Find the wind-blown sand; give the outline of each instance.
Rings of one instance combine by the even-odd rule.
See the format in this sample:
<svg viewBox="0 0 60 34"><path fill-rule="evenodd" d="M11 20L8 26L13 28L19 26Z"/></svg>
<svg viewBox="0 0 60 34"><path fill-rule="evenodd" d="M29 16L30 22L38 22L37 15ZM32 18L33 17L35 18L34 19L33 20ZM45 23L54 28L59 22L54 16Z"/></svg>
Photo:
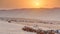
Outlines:
<svg viewBox="0 0 60 34"><path fill-rule="evenodd" d="M0 21L0 34L36 34L31 32L26 32L22 30L22 27L25 26L20 24L18 25L19 24L9 23L4 21Z"/></svg>

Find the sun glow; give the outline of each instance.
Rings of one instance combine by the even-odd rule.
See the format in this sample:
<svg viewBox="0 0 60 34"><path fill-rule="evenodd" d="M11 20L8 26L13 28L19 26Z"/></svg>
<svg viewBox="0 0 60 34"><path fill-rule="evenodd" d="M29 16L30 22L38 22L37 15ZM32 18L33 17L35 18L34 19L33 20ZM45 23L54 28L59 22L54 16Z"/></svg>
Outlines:
<svg viewBox="0 0 60 34"><path fill-rule="evenodd" d="M42 4L43 3L39 0L33 0L33 6L37 8L40 8Z"/></svg>
<svg viewBox="0 0 60 34"><path fill-rule="evenodd" d="M37 2L36 1L35 5L38 6L41 4Z"/></svg>

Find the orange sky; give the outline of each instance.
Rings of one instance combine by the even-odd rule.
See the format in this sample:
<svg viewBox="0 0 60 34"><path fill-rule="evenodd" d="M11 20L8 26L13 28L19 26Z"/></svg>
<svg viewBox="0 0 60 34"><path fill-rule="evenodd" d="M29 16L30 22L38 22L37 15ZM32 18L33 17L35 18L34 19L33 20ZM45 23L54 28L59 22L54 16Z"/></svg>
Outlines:
<svg viewBox="0 0 60 34"><path fill-rule="evenodd" d="M56 7L60 7L60 0L0 0L0 8L51 8Z"/></svg>

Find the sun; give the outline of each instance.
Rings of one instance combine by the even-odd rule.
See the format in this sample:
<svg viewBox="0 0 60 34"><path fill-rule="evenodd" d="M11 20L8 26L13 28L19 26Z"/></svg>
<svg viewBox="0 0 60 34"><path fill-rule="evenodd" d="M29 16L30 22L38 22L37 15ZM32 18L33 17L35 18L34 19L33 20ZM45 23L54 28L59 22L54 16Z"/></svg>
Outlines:
<svg viewBox="0 0 60 34"><path fill-rule="evenodd" d="M38 6L41 4L37 2L36 1L35 5Z"/></svg>
<svg viewBox="0 0 60 34"><path fill-rule="evenodd" d="M42 4L41 0L33 0L33 2L32 2L34 7L39 8L40 8Z"/></svg>

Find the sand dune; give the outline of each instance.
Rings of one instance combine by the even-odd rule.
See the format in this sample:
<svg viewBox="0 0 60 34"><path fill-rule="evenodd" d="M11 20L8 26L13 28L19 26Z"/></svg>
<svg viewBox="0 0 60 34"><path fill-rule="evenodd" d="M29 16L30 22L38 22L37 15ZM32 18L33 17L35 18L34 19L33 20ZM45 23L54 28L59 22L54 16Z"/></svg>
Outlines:
<svg viewBox="0 0 60 34"><path fill-rule="evenodd" d="M0 21L0 34L36 34L31 32L26 32L22 30L22 27L24 27L24 25L19 24L21 25L10 23L4 21Z"/></svg>

